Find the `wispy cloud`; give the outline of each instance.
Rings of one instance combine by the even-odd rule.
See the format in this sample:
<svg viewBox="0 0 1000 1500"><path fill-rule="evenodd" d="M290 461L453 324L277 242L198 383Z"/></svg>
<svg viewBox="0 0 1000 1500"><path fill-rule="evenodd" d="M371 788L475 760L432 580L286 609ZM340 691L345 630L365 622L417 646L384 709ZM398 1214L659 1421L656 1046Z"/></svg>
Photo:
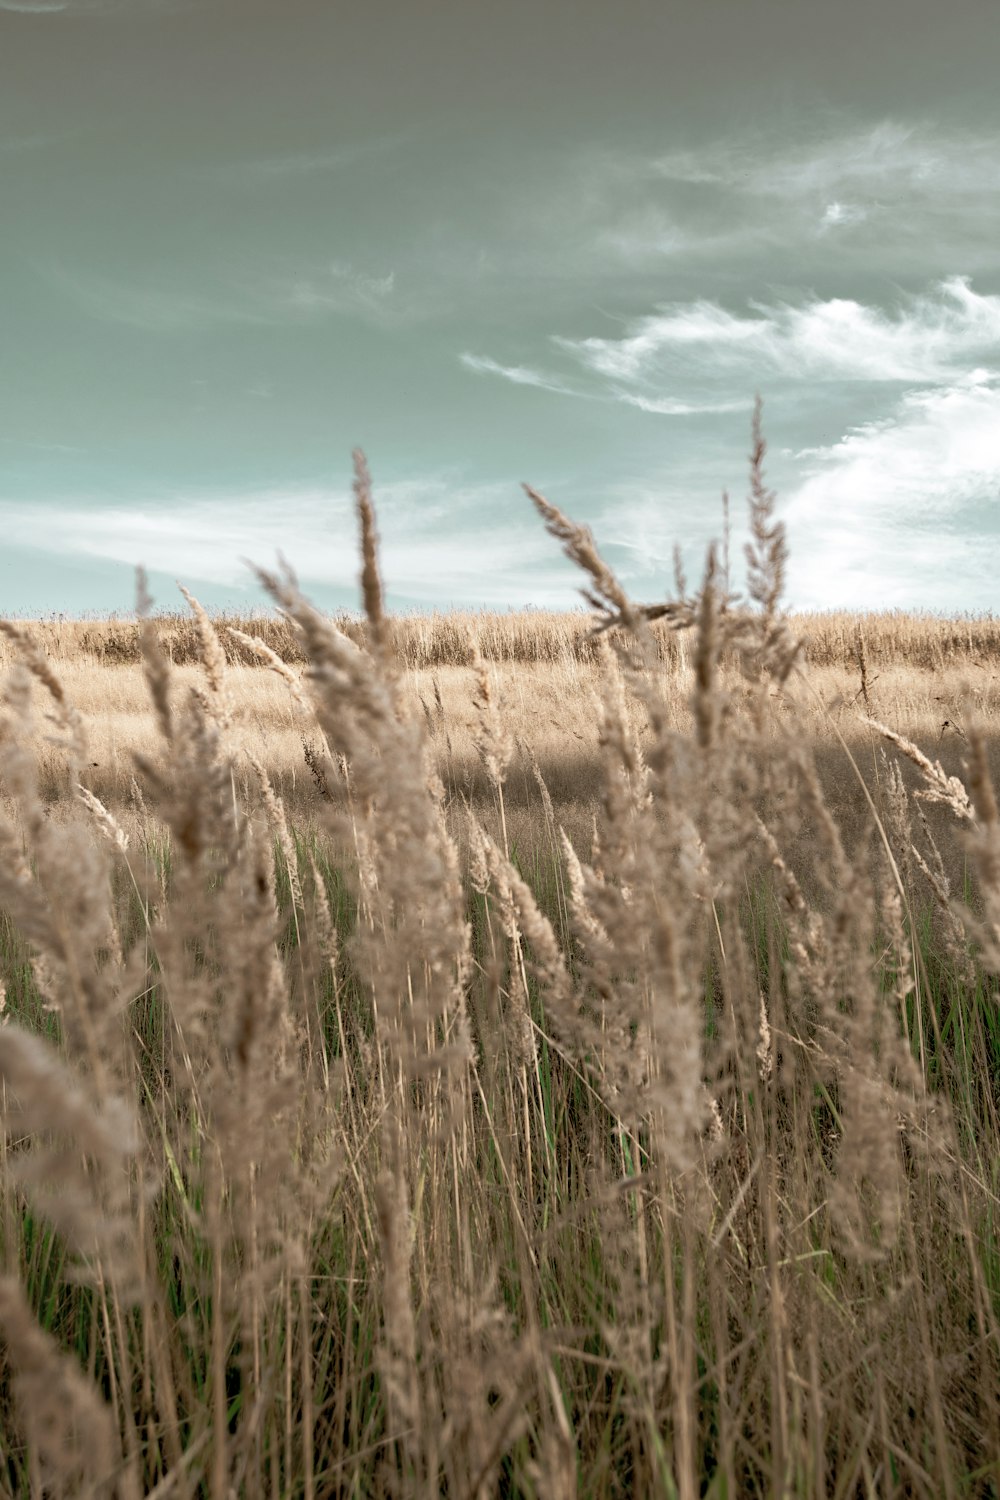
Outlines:
<svg viewBox="0 0 1000 1500"><path fill-rule="evenodd" d="M573 396L580 395L585 396L589 393L571 388L554 377L524 366L510 366L504 365L486 356L481 356L470 353L462 353L459 357L460 362L467 368L479 373L493 374L515 384L539 388L555 393Z"/></svg>
<svg viewBox="0 0 1000 1500"><path fill-rule="evenodd" d="M464 352L458 358L464 366L478 373L493 374L514 384L541 389L559 394L583 399L623 403L653 414L675 416L687 416L747 410L753 405L747 399L694 402L678 398L644 396L614 385L601 390L589 390L567 384L555 376L528 367L503 365L489 357Z"/></svg>
<svg viewBox="0 0 1000 1500"><path fill-rule="evenodd" d="M327 266L314 273L295 277L283 292L277 285L274 289L274 298L279 307L285 305L291 310L308 314L330 312L363 312L380 317L389 310L395 289L395 272L381 276L373 276L346 263L332 260Z"/></svg>
<svg viewBox="0 0 1000 1500"><path fill-rule="evenodd" d="M0 10L26 15L105 16L121 15L170 10L191 9L196 0L0 0Z"/></svg>
<svg viewBox="0 0 1000 1500"><path fill-rule="evenodd" d="M81 309L94 317L156 333L175 333L234 323L267 324L274 320L272 311L245 297L234 299L231 289L211 295L171 286L140 285L104 276L82 269L71 269L60 265L49 267L49 278Z"/></svg>
<svg viewBox="0 0 1000 1500"><path fill-rule="evenodd" d="M279 551L288 558L306 588L334 587L357 597L359 569L353 499L348 490L292 488L251 493L157 495L144 504L112 507L90 496L43 503L3 502L5 527L20 545L79 560L98 559L133 566L140 562L162 575L255 592L259 586L242 558L271 568ZM577 604L577 575L546 536L517 484L470 484L447 475L375 485L382 572L391 606L501 606L527 602L569 608Z"/></svg>
<svg viewBox="0 0 1000 1500"><path fill-rule="evenodd" d="M764 131L741 130L739 137L718 139L696 149L675 150L647 159L648 176L674 182L725 187L746 195L772 198L837 197L855 192L887 192L904 187L913 192L975 190L995 182L997 137L988 131L945 131L929 122L909 122L886 119L870 125L831 129L800 139L793 145Z"/></svg>
<svg viewBox="0 0 1000 1500"><path fill-rule="evenodd" d="M0 0L0 10L28 15L57 13L70 9L69 0Z"/></svg>
<svg viewBox="0 0 1000 1500"><path fill-rule="evenodd" d="M42 272L82 309L91 315L154 333L177 333L233 324L276 325L334 315L357 316L380 322L395 317L395 273L376 276L337 260L305 270L261 270L247 264L223 277L217 271L203 276L195 289L169 282L140 284L51 260ZM406 317L412 310L400 308L399 317Z"/></svg>
<svg viewBox="0 0 1000 1500"><path fill-rule="evenodd" d="M359 164L369 165L374 159L413 143L413 132L389 134L340 144L221 163L191 170L194 175L254 186L267 182L341 172Z"/></svg>
<svg viewBox="0 0 1000 1500"><path fill-rule="evenodd" d="M607 278L625 271L715 266L804 254L820 258L851 253L863 259L866 273L883 266L892 275L921 266L928 277L957 262L967 269L991 265L1000 212L996 191L996 163L1000 154L1000 132L988 125L976 130L945 129L931 121L885 119L861 125L829 110L815 116L793 133L741 125L740 132L657 154L604 146L583 148L563 170L563 183L538 185L537 195L549 218L567 229L559 241L569 261Z"/></svg>
<svg viewBox="0 0 1000 1500"><path fill-rule="evenodd" d="M929 294L909 296L893 314L848 298L810 299L801 305L749 303L756 316L739 315L709 301L661 305L656 313L638 319L623 339L592 337L576 340L554 335L553 341L595 373L612 379L651 384L676 381L681 373L737 375L754 383L763 365L778 376L790 379L922 383L947 381L968 368L969 362L1000 355L1000 297L976 294L965 277L950 277Z"/></svg>
<svg viewBox="0 0 1000 1500"><path fill-rule="evenodd" d="M622 390L616 389L614 393L614 399L653 414L675 416L689 416L719 414L749 410L754 403L749 399L723 400L700 403L668 398L649 398Z"/></svg>

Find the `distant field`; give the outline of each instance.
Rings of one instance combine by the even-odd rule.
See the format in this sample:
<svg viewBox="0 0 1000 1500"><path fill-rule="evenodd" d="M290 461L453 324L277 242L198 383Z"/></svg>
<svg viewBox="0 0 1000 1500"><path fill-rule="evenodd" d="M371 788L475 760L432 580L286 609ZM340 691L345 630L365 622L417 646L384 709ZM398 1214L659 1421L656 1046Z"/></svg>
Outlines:
<svg viewBox="0 0 1000 1500"><path fill-rule="evenodd" d="M834 612L788 616L793 633L803 642L803 658L813 666L856 669L862 644L876 670L882 665L934 671L960 666L995 671L1000 660L1000 619L990 615L948 618L933 614L875 611L866 613ZM410 670L466 664L471 635L477 639L483 658L491 663L560 664L570 660L593 665L599 652L591 636L592 614L581 607L578 611L456 611L390 617L393 655ZM47 654L64 663L83 658L108 664L141 662L140 627L137 619L45 619L16 621L29 626ZM227 633L231 629L260 639L287 663L302 666L306 660L301 636L287 619L273 612L244 615L222 611L213 617L220 627L223 650L231 662L255 665L258 660L250 649ZM190 613L158 613L155 617L160 638L171 661L180 665L201 661L197 623ZM650 625L660 659L670 665L685 660L684 635L661 620ZM343 614L331 617L336 626L358 644L366 645L371 631L363 615Z"/></svg>
<svg viewBox="0 0 1000 1500"><path fill-rule="evenodd" d="M598 805L601 782L598 712L604 644L622 639L619 631L594 639L592 615L535 611L390 617L392 659L399 665L402 700L424 719L451 808L460 808L463 793L489 815L493 795L474 742L477 729L473 652L478 645L515 750L507 775L506 806L522 848L537 844L537 788L530 761L533 754L567 830L584 839ZM952 774L961 768L965 714L972 709L987 740L990 762L1000 779L1000 621L908 614L789 616L789 631L802 642L801 663L786 682L767 691L767 718L774 727L792 720L813 746L825 788L849 834L865 814L864 798L837 735L851 745L868 780L877 781L876 735L860 721L867 713L914 741ZM133 753L156 754L158 729L144 680L138 621L16 621L51 661L85 722L90 753L82 782L122 814L132 805ZM292 816L306 826L314 823L322 796L303 756L311 719L288 684L233 632L262 641L306 685L303 637L281 616L215 616L221 650L225 653L231 742L237 750L234 773L242 797L253 800L256 777L246 756L260 760ZM680 734L692 729L693 629L675 630L658 621L651 626L668 724ZM157 616L153 623L180 687L198 682L201 646L197 620L191 613ZM39 749L45 797L58 801L70 788L59 758L47 750L40 727ZM364 648L370 634L364 618L340 616L331 623ZM748 690L737 665L722 658L719 679L738 698ZM0 668L13 659L15 647L0 634ZM641 711L632 709L636 732L648 734ZM946 818L934 819L949 843ZM462 841L462 820L453 818L453 830Z"/></svg>

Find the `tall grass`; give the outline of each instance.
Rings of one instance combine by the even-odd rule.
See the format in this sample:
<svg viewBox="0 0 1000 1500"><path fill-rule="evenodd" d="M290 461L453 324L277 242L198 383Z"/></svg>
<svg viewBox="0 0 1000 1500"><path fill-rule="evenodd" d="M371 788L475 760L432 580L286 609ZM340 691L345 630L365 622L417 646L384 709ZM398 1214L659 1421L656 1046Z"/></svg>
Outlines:
<svg viewBox="0 0 1000 1500"><path fill-rule="evenodd" d="M32 719L40 705L73 785L87 783L86 731L32 631L9 627L19 657L2 690L0 1146L0 1488L10 1495L349 1496L966 1496L1000 1494L1000 1258L996 1235L1000 1163L1000 824L981 732L967 719L968 773L960 785L924 757L916 797L888 759L873 798L857 775L867 826L849 855L799 725L772 694L797 673L803 647L781 609L785 543L765 482L758 412L751 463L749 602L734 601L712 553L700 588L657 621L628 598L585 530L530 490L543 524L586 573L600 673L601 812L588 841L568 838L536 764L537 838L530 860L514 845L505 790L515 747L484 666L477 670L476 742L492 806L466 807L462 840L450 831L427 716L403 694L397 628L383 606L370 478L355 455L367 630L360 642L308 604L290 573L259 575L306 670L312 761L325 790L312 833L296 830L260 762L245 779L232 736L225 635L191 599L204 680L183 692L142 590L137 639L159 735L159 751L136 756L136 805L159 810L128 825L86 790L68 810L42 798ZM667 703L659 630L686 624L694 679L687 728ZM956 897L923 809L928 796L952 814L967 851L970 888ZM806 837L813 855L806 880L787 852Z"/></svg>

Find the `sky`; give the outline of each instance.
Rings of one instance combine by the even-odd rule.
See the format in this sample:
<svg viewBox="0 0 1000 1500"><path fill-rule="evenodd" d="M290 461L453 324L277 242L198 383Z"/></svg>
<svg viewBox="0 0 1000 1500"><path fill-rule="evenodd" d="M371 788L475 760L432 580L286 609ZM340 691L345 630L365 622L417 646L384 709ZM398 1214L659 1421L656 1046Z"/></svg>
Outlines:
<svg viewBox="0 0 1000 1500"><path fill-rule="evenodd" d="M268 603L247 560L272 568L279 550L321 608L356 608L360 593L351 450L361 447L371 469L389 608L578 608L581 579L540 523L522 481L592 528L600 551L640 603L671 596L675 543L694 581L731 497L734 557L744 537L753 402L762 396L767 476L788 531L790 607L995 612L1000 603L1000 14L992 0L560 0L327 0L0 0L0 615L128 613L141 563L159 608L183 609L177 579L213 609L254 610Z"/></svg>

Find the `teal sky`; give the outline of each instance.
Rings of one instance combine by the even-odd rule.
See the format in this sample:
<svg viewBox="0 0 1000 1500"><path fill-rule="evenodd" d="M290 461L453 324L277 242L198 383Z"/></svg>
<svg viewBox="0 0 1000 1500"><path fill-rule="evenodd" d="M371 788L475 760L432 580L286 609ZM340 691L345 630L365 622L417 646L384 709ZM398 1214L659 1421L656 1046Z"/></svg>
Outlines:
<svg viewBox="0 0 1000 1500"><path fill-rule="evenodd" d="M1000 609L1000 13L992 0L675 0L329 3L269 0L0 0L0 614L130 610L136 562L147 566L158 605L182 608L177 578L209 605L248 608L264 598L241 558L271 565L280 548L315 601L330 608L357 604L357 547L351 500L351 448L363 447L372 469L390 607L577 606L577 579L519 487L524 479L591 528L637 600L669 593L675 540L695 576L729 490L741 542L752 402L762 394L769 475L791 535L790 603L802 607Z"/></svg>

